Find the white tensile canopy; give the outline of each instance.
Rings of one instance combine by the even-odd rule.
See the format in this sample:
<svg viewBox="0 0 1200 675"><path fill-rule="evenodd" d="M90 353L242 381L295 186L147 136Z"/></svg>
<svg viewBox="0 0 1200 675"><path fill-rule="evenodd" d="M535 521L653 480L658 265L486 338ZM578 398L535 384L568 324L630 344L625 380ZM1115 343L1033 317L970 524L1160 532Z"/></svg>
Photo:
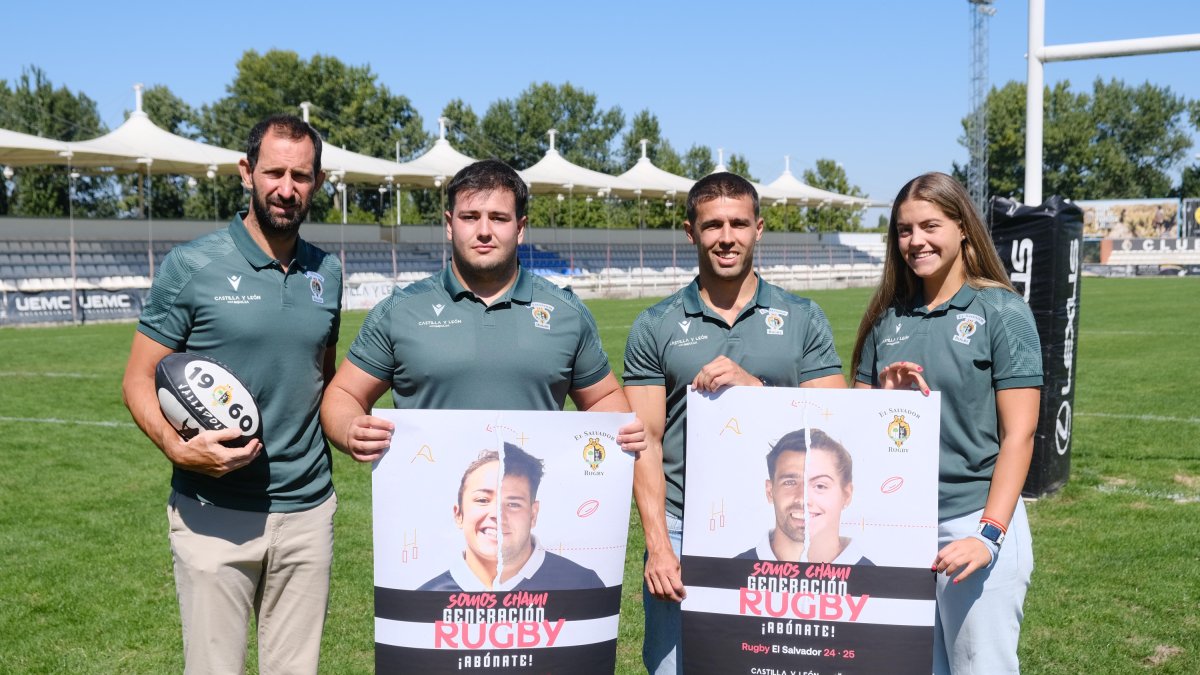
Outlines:
<svg viewBox="0 0 1200 675"><path fill-rule="evenodd" d="M803 203L803 201L780 190L753 181L749 181L759 195L760 204L765 204L770 202L783 203ZM728 168L724 165L723 158L723 148L718 148L718 162L711 173L727 172Z"/></svg>
<svg viewBox="0 0 1200 675"><path fill-rule="evenodd" d="M874 202L867 198L855 197L841 194L807 185L795 177L790 171L790 157L785 156L785 168L783 172L776 180L769 184L770 188L783 192L796 200L790 203L799 203L800 199L810 206L831 205L835 206L864 208L870 206L887 205Z"/></svg>
<svg viewBox="0 0 1200 675"><path fill-rule="evenodd" d="M518 172L530 187L530 191L535 194L558 193L556 194L590 191L626 197L636 196L636 189L622 178L591 170L572 163L562 157L554 147L554 141L557 131L552 129L547 133L550 137L550 146L543 158L532 166Z"/></svg>
<svg viewBox="0 0 1200 675"><path fill-rule="evenodd" d="M399 165L394 162L350 151L324 142L322 146L321 167L327 176L335 175L346 183L378 183L396 176Z"/></svg>
<svg viewBox="0 0 1200 675"><path fill-rule="evenodd" d="M155 174L208 175L210 171L222 175L236 175L238 162L244 157L243 153L198 142L173 134L153 124L143 110L141 85L135 85L136 105L128 120L114 131L98 138L69 144L72 155L70 164L77 167L110 167L118 169L139 171L144 165Z"/></svg>
<svg viewBox="0 0 1200 675"><path fill-rule="evenodd" d="M422 187L439 187L463 168L475 162L476 160L454 149L445 137L447 119L439 116L439 137L430 150L410 161L398 164L394 175L397 183Z"/></svg>
<svg viewBox="0 0 1200 675"><path fill-rule="evenodd" d="M633 167L618 176L638 190L643 197L665 198L677 195L681 197L686 196L695 181L666 171L654 165L647 156L647 139L640 139L641 156Z"/></svg>
<svg viewBox="0 0 1200 675"><path fill-rule="evenodd" d="M0 164L12 166L22 166L56 164L66 164L69 151L68 143L8 130L0 129Z"/></svg>

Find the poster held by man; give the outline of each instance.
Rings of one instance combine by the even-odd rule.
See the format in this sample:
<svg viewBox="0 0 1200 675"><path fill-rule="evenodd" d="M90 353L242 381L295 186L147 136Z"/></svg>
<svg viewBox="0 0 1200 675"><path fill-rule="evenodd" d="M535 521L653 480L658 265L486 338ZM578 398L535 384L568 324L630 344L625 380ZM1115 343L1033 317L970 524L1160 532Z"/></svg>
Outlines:
<svg viewBox="0 0 1200 675"><path fill-rule="evenodd" d="M940 396L908 392L736 387L711 395L689 393L688 459L682 566L687 595L683 603L684 661L688 673L745 673L812 669L818 672L863 673L929 673L932 661L935 579L928 569L937 552L938 451Z"/></svg>
<svg viewBox="0 0 1200 675"><path fill-rule="evenodd" d="M580 412L379 410L372 413L396 423L391 448L373 467L373 493L377 672L548 672L611 673L615 667L616 639L632 483L633 457L621 451L614 438L632 414Z"/></svg>

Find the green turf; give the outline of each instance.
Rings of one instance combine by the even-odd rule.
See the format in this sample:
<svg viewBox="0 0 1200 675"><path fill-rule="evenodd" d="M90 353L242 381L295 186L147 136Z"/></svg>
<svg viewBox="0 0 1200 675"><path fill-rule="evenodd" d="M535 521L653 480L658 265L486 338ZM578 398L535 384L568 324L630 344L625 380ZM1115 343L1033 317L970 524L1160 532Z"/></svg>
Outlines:
<svg viewBox="0 0 1200 675"><path fill-rule="evenodd" d="M1200 353L1192 341L1200 331L1200 285L1189 279L1086 280L1083 288L1072 480L1060 494L1030 505L1036 558L1033 586L1027 601L1021 655L1025 673L1198 673L1200 666L1200 395L1196 390ZM66 328L0 330L0 632L0 673L168 673L182 670L181 645L165 520L169 467L158 451L132 425L120 399L120 379L133 329L130 323ZM369 673L373 660L369 469L336 455L334 476L340 496L330 614L323 644L322 672ZM641 536L634 519L629 550L619 648L619 672L639 672ZM840 354L846 359L868 290L812 292L830 317ZM590 302L617 370L629 325L648 300ZM362 313L350 313L343 324L343 351L361 324Z"/></svg>

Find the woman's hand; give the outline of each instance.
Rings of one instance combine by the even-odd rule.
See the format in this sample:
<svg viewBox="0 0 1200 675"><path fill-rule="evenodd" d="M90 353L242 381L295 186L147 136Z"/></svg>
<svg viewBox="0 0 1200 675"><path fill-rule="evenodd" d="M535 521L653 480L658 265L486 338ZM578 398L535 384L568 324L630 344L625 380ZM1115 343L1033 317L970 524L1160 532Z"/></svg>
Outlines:
<svg viewBox="0 0 1200 675"><path fill-rule="evenodd" d="M956 572L960 572L953 580L954 585L967 578L976 570L987 567L992 561L992 553L984 543L975 537L966 537L950 543L939 551L931 569L937 573L944 573L949 577L954 576Z"/></svg>
<svg viewBox="0 0 1200 675"><path fill-rule="evenodd" d="M902 361L892 363L879 372L878 377L880 388L885 389L909 389L921 391L923 395L929 396L930 390L922 375L923 368L915 363Z"/></svg>

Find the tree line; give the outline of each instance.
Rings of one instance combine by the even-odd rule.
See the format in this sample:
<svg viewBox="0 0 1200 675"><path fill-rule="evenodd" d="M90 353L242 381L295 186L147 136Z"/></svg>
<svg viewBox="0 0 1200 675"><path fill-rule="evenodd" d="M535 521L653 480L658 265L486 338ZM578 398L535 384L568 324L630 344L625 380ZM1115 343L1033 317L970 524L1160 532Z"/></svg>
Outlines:
<svg viewBox="0 0 1200 675"><path fill-rule="evenodd" d="M363 154L404 161L423 153L433 142L421 116L407 97L392 92L367 66L350 66L333 57L318 55L306 60L293 52L277 50L244 53L223 99L193 108L161 84L145 89L142 106L153 123L180 136L239 150L254 122L280 111L299 113L298 103L311 101L311 122L327 142ZM662 169L696 179L715 168L713 148L699 144L678 152L664 135L657 116L645 109L627 119L620 107L602 108L594 94L571 84L534 83L514 97L495 101L480 115L459 98L448 102L440 114L448 120L448 139L460 151L474 157L497 157L518 168L533 165L548 149L547 129L558 129L556 147L566 159L591 169L617 175L633 166L640 156L639 139L648 139L648 156ZM80 217L141 218L149 210L155 218L220 219L244 207L246 197L236 177L196 178L153 174L146 190L144 175L84 174L76 181L74 210ZM108 132L91 97L56 85L37 67L28 67L15 82L0 81L0 128L66 141L86 140ZM582 227L668 228L682 221L682 195L673 203L589 199L581 195L565 203L552 196L532 199L529 218L536 225L571 223ZM11 181L0 181L0 215L65 216L68 209L69 182L63 167L21 167ZM823 231L856 229L862 212L843 209L783 209L766 207L769 228ZM352 186L347 205L351 222L395 223L395 197L372 186ZM441 201L436 190L405 190L399 206L403 223L439 222ZM806 183L845 194L862 196L835 161L822 159L802 175ZM314 198L311 220L341 222L340 194L329 185ZM725 162L732 171L753 179L746 158L735 153Z"/></svg>
<svg viewBox="0 0 1200 675"><path fill-rule="evenodd" d="M143 108L154 123L180 136L239 150L252 124L270 114L297 110L300 101L311 101L311 121L327 142L367 155L404 161L423 153L434 140L410 100L381 83L368 66L347 65L334 57L317 55L307 60L290 51L248 51L240 58L224 98L194 108L160 84L144 90ZM1045 192L1079 199L1200 195L1200 164L1186 165L1177 184L1171 173L1188 155L1191 128L1200 128L1200 104L1148 83L1137 86L1096 80L1090 93L1074 92L1066 81L1047 88L1045 127ZM699 144L677 150L665 135L656 114L645 108L628 118L619 106L603 108L594 94L572 84L533 83L514 97L493 101L481 115L459 98L446 103L440 115L448 120L447 140L470 157L496 157L520 168L537 162L550 146L546 130L557 128L556 148L568 160L594 170L616 175L632 167L641 155L639 140L648 139L647 155L660 169L699 179L715 167L713 148ZM150 210L155 218L225 219L244 206L246 199L237 177L197 178L163 175L152 176L146 189L144 176L83 172L75 182L74 212L78 217L141 218ZM108 132L91 97L53 84L41 69L29 66L13 83L0 79L0 127L67 142L90 139ZM583 227L670 228L683 221L682 194L674 202L605 200L578 195L570 201L542 195L531 200L530 219L535 226L567 223ZM1021 198L1024 179L1024 83L1009 82L988 95L989 193ZM19 168L11 180L0 180L0 215L65 216L71 204L69 179L61 166ZM400 200L370 184L349 189L347 208L352 222L395 223L397 204L403 223L440 222L441 197L436 190L404 190ZM862 210L829 207L804 209L763 204L768 229L799 231L846 231L861 228ZM846 195L864 196L837 161L823 157L799 176L807 184ZM315 196L311 220L341 222L340 194L329 185ZM734 153L725 161L729 170L756 181L744 156ZM953 162L951 171L965 182L966 167Z"/></svg>
<svg viewBox="0 0 1200 675"><path fill-rule="evenodd" d="M1200 129L1200 104L1173 93L1169 88L1146 83L1132 87L1119 80L1096 79L1090 92L1073 91L1068 80L1046 87L1044 101L1043 195L1060 195L1074 200L1179 197L1200 197L1200 163L1187 163L1192 145L1191 130ZM988 181L990 194L1022 199L1025 177L1026 86L1023 82L1011 81L1001 87L992 89L987 98ZM954 175L965 183L967 166L954 164ZM964 117L961 144L967 147L966 132L968 119ZM1182 164L1182 170L1177 181L1172 172Z"/></svg>

